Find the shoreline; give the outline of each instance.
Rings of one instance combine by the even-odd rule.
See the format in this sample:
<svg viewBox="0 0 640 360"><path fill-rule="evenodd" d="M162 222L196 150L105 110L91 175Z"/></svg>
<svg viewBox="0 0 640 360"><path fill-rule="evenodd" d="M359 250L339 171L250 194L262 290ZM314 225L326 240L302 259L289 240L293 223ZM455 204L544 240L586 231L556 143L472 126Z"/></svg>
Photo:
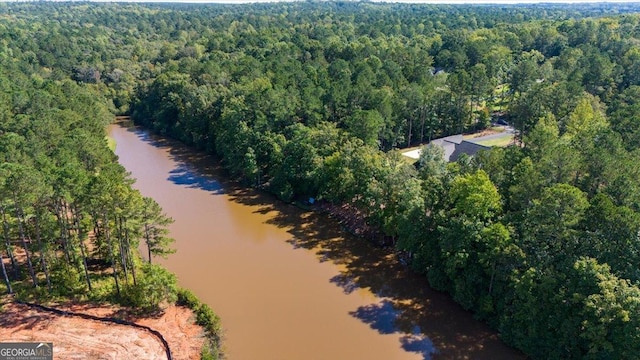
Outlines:
<svg viewBox="0 0 640 360"><path fill-rule="evenodd" d="M378 301L358 307L349 314L382 334L401 334L400 345L409 347L409 352L432 354L434 349L439 349L446 358L461 358L470 356L480 359L510 359L525 358L521 352L501 341L498 332L485 323L473 319L472 314L453 301L450 295L434 290L428 286L426 277L411 271L391 248L354 234L354 225L338 218L335 212L332 217L327 208L322 209L319 203L309 204L300 199L295 202L281 200L265 189L243 186L224 171L216 157L169 137L163 137L142 126L136 128L145 132L144 141L169 151L168 156L178 163L187 163L193 174L210 178L221 184L224 190L216 190L216 194L224 194L229 197L229 201L258 209L262 212L278 212L268 222L279 228L285 228L290 238L289 242L294 249L303 248L314 254L320 262L328 261L336 264L339 273L328 280L348 295L360 288L375 295ZM379 321L366 315L385 312L392 320L383 328L378 328ZM461 332L465 334L464 338L458 337ZM444 321L450 326L440 326ZM179 146L173 150L172 145Z"/></svg>

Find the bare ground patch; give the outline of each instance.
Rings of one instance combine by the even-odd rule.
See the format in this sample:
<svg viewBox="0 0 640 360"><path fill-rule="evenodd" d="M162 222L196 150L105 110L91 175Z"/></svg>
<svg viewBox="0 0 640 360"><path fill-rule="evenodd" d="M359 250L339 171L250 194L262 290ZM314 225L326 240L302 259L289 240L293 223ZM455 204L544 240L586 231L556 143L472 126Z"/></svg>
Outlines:
<svg viewBox="0 0 640 360"><path fill-rule="evenodd" d="M157 337L147 331L129 326L79 318L72 316L63 316L11 302L5 296L0 314L0 341L33 341L54 343L54 359L167 359L164 348ZM205 341L202 328L194 323L193 312L188 308L177 306L169 306L162 313L152 317L137 317L124 308L108 305L84 304L60 304L52 307L69 312L82 313L102 317L116 317L149 327L161 333L169 344L174 359L188 360L199 359L201 349Z"/></svg>

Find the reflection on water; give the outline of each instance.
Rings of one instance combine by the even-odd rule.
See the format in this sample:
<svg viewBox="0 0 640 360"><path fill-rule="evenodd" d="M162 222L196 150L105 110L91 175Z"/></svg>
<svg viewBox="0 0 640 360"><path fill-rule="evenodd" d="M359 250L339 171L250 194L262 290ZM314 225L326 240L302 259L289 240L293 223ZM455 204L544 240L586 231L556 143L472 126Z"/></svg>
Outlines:
<svg viewBox="0 0 640 360"><path fill-rule="evenodd" d="M200 174L191 167L185 164L183 164L178 167L170 171L170 176L166 179L177 185L188 186L188 187L197 188L208 192L223 193L223 188L221 184L215 180Z"/></svg>
<svg viewBox="0 0 640 360"><path fill-rule="evenodd" d="M342 288L345 294L350 294L356 290L360 288L357 284L353 278L343 273L341 273L331 278L329 282L333 283Z"/></svg>
<svg viewBox="0 0 640 360"><path fill-rule="evenodd" d="M365 289L376 296L375 302L369 302L349 311L349 315L361 321L381 335L398 335L399 346L406 351L420 355L421 359L441 358L462 359L513 359L524 358L521 354L505 346L492 331L472 318L471 314L463 310L446 295L430 289L425 279L408 271L401 265L396 256L387 250L374 247L365 241L347 235L321 214L274 203L267 197L246 191L237 191L231 194L233 200L251 206L269 206L278 210L275 216L267 222L280 227L286 227L295 240L291 242L295 249L304 248L315 253L318 261L329 261L338 266L340 272L328 280L340 288L345 295Z"/></svg>
<svg viewBox="0 0 640 360"><path fill-rule="evenodd" d="M421 354L424 360L432 359L432 355L437 354L437 352L434 348L433 342L427 337L422 334L420 328L416 326L414 333L409 335L404 335L401 339L402 347L405 351Z"/></svg>
<svg viewBox="0 0 640 360"><path fill-rule="evenodd" d="M475 320L448 297L429 288L424 278L408 272L391 253L345 234L340 227L323 215L279 202L268 196L221 181L220 171L209 157L164 139L151 136L143 131L112 126L110 130L118 144L116 149L122 163L138 180L136 185L145 195L154 197L176 222L170 229L177 242L177 253L162 263L177 274L181 285L188 287L219 313L227 330L226 343L230 359L517 359L523 356L504 345L493 331Z"/></svg>
<svg viewBox="0 0 640 360"><path fill-rule="evenodd" d="M383 334L391 334L399 330L396 326L396 320L398 316L398 312L394 307L392 302L386 299L378 303L360 307L355 311L349 313L351 315L368 324L372 328Z"/></svg>
<svg viewBox="0 0 640 360"><path fill-rule="evenodd" d="M400 341L403 349L406 351L420 354L426 360L431 359L433 354L438 354L433 343L428 337L423 334L419 325L413 325L413 330L408 334L400 329L398 321L401 321L401 313L402 309L397 308L392 301L384 298L381 302L359 307L356 311L350 312L350 315L368 324L373 329L382 334L391 334L398 333L402 334Z"/></svg>

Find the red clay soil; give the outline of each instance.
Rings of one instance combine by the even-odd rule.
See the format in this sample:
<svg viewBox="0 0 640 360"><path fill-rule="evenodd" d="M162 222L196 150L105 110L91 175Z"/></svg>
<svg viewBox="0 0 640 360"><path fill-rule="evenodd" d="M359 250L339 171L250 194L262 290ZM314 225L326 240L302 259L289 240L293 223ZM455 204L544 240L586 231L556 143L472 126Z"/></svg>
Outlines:
<svg viewBox="0 0 640 360"><path fill-rule="evenodd" d="M0 342L21 342L26 341L53 342L54 359L137 359L167 359L163 345L157 337L145 330L119 324L108 323L71 316L63 316L11 302L3 297L0 315ZM193 311L185 307L171 306L165 309L163 313L153 317L137 317L118 307L109 305L83 304L64 304L50 307L71 312L87 314L102 317L115 317L147 326L161 333L169 344L173 359L188 360L200 358L200 350L204 344L203 329L194 323Z"/></svg>

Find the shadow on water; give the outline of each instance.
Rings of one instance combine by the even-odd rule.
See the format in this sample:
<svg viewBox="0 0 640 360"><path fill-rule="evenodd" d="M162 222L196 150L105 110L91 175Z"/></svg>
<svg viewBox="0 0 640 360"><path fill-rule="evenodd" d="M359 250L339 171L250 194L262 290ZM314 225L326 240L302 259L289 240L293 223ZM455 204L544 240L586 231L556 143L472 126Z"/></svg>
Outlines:
<svg viewBox="0 0 640 360"><path fill-rule="evenodd" d="M199 188L217 194L227 193L230 200L253 208L255 213L275 214L266 222L287 230L293 236L288 242L296 249L307 249L315 254L319 262L331 261L343 270L329 281L342 289L346 295L365 288L378 296L379 301L356 309L348 313L382 334L399 334L401 348L408 352L419 354L424 359L526 359L523 354L505 345L489 327L473 318L471 314L460 307L447 295L431 289L424 277L408 271L390 250L377 247L362 239L349 235L333 220L321 213L302 209L276 200L273 196L239 186L232 182L223 180L222 169L212 157L189 148L175 141L157 137L139 129L130 128L140 139L157 147L167 148L171 156L179 165L170 173L169 180L179 185Z"/></svg>
<svg viewBox="0 0 640 360"><path fill-rule="evenodd" d="M148 131L136 126L131 122L124 122L119 125L126 128L128 132L133 132L140 140L146 143L150 144L155 147L162 148L170 147L172 145L172 141L169 139L157 136Z"/></svg>
<svg viewBox="0 0 640 360"><path fill-rule="evenodd" d="M330 279L329 281L334 284L343 289L345 294L350 294L359 289L360 288L354 279L344 274L339 274Z"/></svg>
<svg viewBox="0 0 640 360"><path fill-rule="evenodd" d="M171 171L168 180L178 185L188 186L188 187L201 189L206 191L220 194L224 192L221 184L217 181L205 175L203 175L183 164Z"/></svg>
<svg viewBox="0 0 640 360"><path fill-rule="evenodd" d="M389 250L374 246L365 240L349 235L333 220L321 213L302 209L278 201L270 195L237 187L232 190L228 189L227 193L233 201L255 208L255 212L276 214L266 222L287 230L293 236L288 242L296 249L302 248L312 251L320 262L329 261L339 266L342 272L328 280L342 289L346 295L365 288L379 297L379 301L353 310L350 315L369 325L372 329L382 334L399 334L400 345L405 351L418 354L424 359L525 359L524 355L504 344L488 326L474 319L471 313L464 310L447 295L430 288L425 278L410 271L401 265L394 253Z"/></svg>
<svg viewBox="0 0 640 360"><path fill-rule="evenodd" d="M438 352L430 338L424 335L419 325L415 325L409 334L399 329L398 321L402 311L390 300L384 299L379 303L360 307L355 311L350 312L351 315L366 323L373 329L382 334L389 334L400 333L405 334L400 337L401 347L406 351L421 354L425 360L432 359Z"/></svg>
<svg viewBox="0 0 640 360"><path fill-rule="evenodd" d="M121 122L119 125L134 133L140 140L157 148L167 149L171 159L177 163L177 167L169 172L168 180L177 185L200 189L213 194L223 194L229 186L219 180L221 169L216 161L209 155L203 152L196 151L177 141L152 134L150 131L135 126L130 122Z"/></svg>
<svg viewBox="0 0 640 360"><path fill-rule="evenodd" d="M398 312L391 301L385 299L379 303L360 307L355 311L350 312L350 314L368 324L373 329L383 334L392 334L397 331L396 322L398 316Z"/></svg>

